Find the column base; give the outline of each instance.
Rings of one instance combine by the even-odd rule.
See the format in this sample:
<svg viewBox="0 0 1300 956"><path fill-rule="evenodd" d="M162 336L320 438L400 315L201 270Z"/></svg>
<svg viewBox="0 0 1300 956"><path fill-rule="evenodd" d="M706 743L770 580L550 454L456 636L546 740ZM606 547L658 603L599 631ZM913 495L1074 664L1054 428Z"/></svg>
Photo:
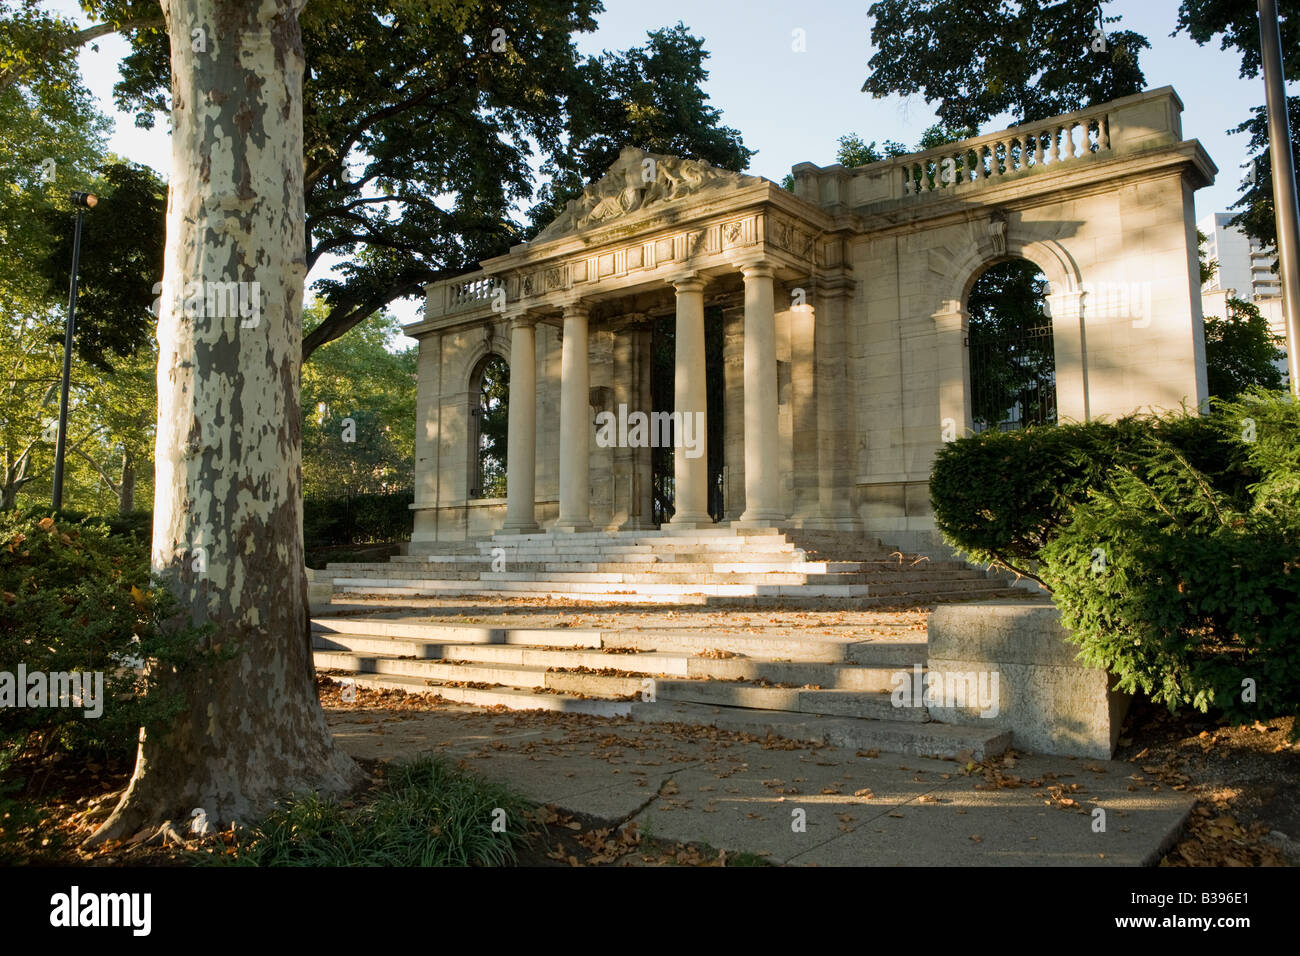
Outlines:
<svg viewBox="0 0 1300 956"><path fill-rule="evenodd" d="M733 527L750 527L773 526L787 522L787 516L782 512L772 509L766 510L746 510L740 517L731 523Z"/></svg>
<svg viewBox="0 0 1300 956"><path fill-rule="evenodd" d="M578 522L566 522L561 519L554 525L549 528L548 531L562 533L576 533L589 532L597 529L589 522L582 523Z"/></svg>
<svg viewBox="0 0 1300 956"><path fill-rule="evenodd" d="M842 516L838 517L818 516L812 516L800 519L793 519L787 524L791 527L810 530L861 532L863 528L861 520L855 517Z"/></svg>
<svg viewBox="0 0 1300 956"><path fill-rule="evenodd" d="M673 517L664 527L676 529L696 529L716 526L711 516L706 513L682 513Z"/></svg>
<svg viewBox="0 0 1300 956"><path fill-rule="evenodd" d="M538 524L534 521L530 522L524 521L511 521L507 519L500 529L501 533L510 534L522 534L537 533L541 530Z"/></svg>
<svg viewBox="0 0 1300 956"><path fill-rule="evenodd" d="M641 518L633 518L620 523L612 530L621 531L632 531L655 530L657 526L653 521Z"/></svg>

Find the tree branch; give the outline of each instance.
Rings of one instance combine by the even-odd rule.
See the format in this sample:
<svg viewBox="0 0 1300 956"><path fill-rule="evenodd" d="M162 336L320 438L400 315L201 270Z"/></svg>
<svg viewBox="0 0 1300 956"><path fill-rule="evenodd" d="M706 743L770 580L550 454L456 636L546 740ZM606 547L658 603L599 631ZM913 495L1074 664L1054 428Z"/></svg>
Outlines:
<svg viewBox="0 0 1300 956"><path fill-rule="evenodd" d="M99 24L69 33L51 43L32 61L21 61L7 70L0 72L0 91L6 90L25 75L34 71L52 56L65 50L82 46L98 38L109 34L134 30L165 27L164 18L160 15L156 17L143 17L124 21L118 24L110 23Z"/></svg>

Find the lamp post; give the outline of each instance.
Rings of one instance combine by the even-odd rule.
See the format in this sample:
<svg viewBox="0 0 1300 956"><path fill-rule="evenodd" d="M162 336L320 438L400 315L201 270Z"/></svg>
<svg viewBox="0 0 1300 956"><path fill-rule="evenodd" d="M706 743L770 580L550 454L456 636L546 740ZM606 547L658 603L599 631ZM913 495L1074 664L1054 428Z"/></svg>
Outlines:
<svg viewBox="0 0 1300 956"><path fill-rule="evenodd" d="M1275 216L1284 310L1286 319L1288 363L1291 392L1300 398L1300 208L1298 204L1281 53L1280 33L1275 0L1258 0L1261 41L1261 57L1266 89L1269 152L1271 158Z"/></svg>
<svg viewBox="0 0 1300 956"><path fill-rule="evenodd" d="M99 200L94 194L83 192L72 192L71 199L77 210L73 247L68 317L65 330L60 406L53 477L52 508L57 511L62 507L63 481L72 353L75 325L77 286L82 228L84 210L95 206Z"/></svg>

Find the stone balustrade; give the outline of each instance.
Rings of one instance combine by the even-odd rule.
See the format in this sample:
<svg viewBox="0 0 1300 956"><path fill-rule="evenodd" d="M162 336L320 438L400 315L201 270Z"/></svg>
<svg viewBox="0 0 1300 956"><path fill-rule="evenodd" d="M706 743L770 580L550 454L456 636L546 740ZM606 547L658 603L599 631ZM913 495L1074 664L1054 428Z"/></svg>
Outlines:
<svg viewBox="0 0 1300 956"><path fill-rule="evenodd" d="M960 141L931 150L899 158L904 195L920 195L945 189L978 185L1004 177L1056 166L1062 163L1110 153L1109 120L1105 110L1091 114L1072 114L1060 120L1049 121L1045 126L1034 124Z"/></svg>
<svg viewBox="0 0 1300 956"><path fill-rule="evenodd" d="M498 279L481 270L432 284L428 287L431 292L426 302L426 311L429 317L474 311L488 305L500 283Z"/></svg>
<svg viewBox="0 0 1300 956"><path fill-rule="evenodd" d="M1014 180L1018 181L1074 164L1124 158L1148 149L1172 146L1181 141L1181 103L1172 88L1164 87L1094 107L854 168L800 163L793 168L796 196L824 208L846 210L902 201L912 203L937 196L950 197Z"/></svg>

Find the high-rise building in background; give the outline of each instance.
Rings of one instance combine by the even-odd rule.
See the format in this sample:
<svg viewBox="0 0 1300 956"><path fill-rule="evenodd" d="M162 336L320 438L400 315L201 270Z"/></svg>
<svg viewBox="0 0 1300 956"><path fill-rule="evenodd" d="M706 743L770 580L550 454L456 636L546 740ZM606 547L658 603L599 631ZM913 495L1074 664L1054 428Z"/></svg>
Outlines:
<svg viewBox="0 0 1300 956"><path fill-rule="evenodd" d="M1209 281L1203 286L1203 291L1234 289L1238 297L1247 301L1262 297L1276 297L1281 295L1279 276L1271 270L1276 251L1270 246L1264 246L1247 236L1238 228L1229 224L1234 217L1232 213L1215 213L1198 220L1197 228L1207 236L1207 260L1218 267Z"/></svg>
<svg viewBox="0 0 1300 956"><path fill-rule="evenodd" d="M1283 339L1278 347L1285 348L1286 331L1279 276L1271 267L1277 253L1272 246L1265 246L1247 236L1237 227L1228 224L1235 216L1231 213L1212 213L1197 221L1197 229L1206 236L1206 260L1217 268L1202 288L1202 306L1205 317L1227 317L1227 298L1235 298L1253 303L1268 322L1273 333ZM1285 358L1276 363L1285 372L1287 365Z"/></svg>

